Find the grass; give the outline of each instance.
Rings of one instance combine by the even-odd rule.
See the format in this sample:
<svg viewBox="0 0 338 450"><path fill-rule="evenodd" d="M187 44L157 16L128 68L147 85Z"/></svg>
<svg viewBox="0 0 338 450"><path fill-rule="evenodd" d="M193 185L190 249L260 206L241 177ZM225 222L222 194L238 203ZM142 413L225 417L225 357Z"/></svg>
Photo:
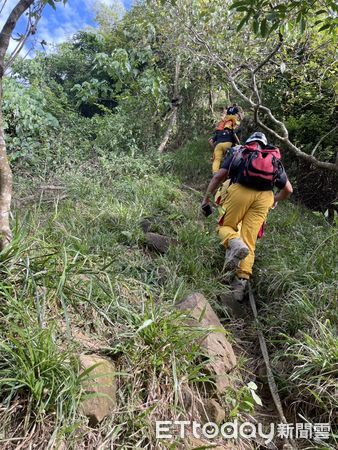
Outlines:
<svg viewBox="0 0 338 450"><path fill-rule="evenodd" d="M202 139L160 159L157 155L106 154L90 161L84 160L78 165L57 166L47 178L16 176L16 198L35 196L40 184L63 185L63 197L60 201L55 194L37 195L28 209L18 208L15 212L16 224L12 246L0 255L0 332L3 339L0 352L1 412L0 442L3 448L15 448L19 442L28 448L32 441L39 448L51 448L64 440L69 448L78 448L80 443L90 448L113 445L129 448L151 448L155 445L154 419L188 419L187 398L197 405L208 392L211 380L204 369L206 361L197 344L206 331L188 328L185 316L174 308L174 303L195 290L203 293L217 310L218 296L224 291L222 267L224 254L215 235L213 218L201 219L198 212L200 195L181 186L182 182L203 190L210 172L209 150ZM336 404L335 394L337 326L335 232L323 219L295 205L284 204L271 214L267 235L258 246L255 270L255 283L275 371L285 401L295 406L294 410L315 422L330 421ZM78 407L82 395L78 362L78 353L94 351L87 346L87 340L95 345L96 351L113 359L117 367L118 405L116 413L95 430L89 428ZM163 256L148 251L140 224L145 218L151 222L151 230L174 238L178 242ZM250 393L238 378L234 383L243 386L224 397L223 405L229 414L242 414L241 405ZM80 334L88 339L84 342L78 338Z"/></svg>
<svg viewBox="0 0 338 450"><path fill-rule="evenodd" d="M2 419L0 441L3 448L15 448L18 443L28 448L32 441L39 448L51 448L64 440L71 449L83 442L87 447L110 444L149 448L155 443L154 419L187 418L189 414L185 402L187 396L198 403L201 396L207 395L205 384L212 385L212 380L203 368L207 362L198 343L208 331L188 327L185 315L174 308L174 303L189 293L200 291L214 304L224 288L220 282L223 256L213 232L212 221L204 222L198 216L199 199L194 192L181 190L181 179L174 174L177 161L168 157L147 156L109 155L94 161L83 161L79 167L57 167L50 178L16 177L16 198L24 197L32 199L29 211L19 207L15 212L16 227L12 244L1 256L0 292L5 300L1 307L0 333L4 338L0 353L0 364ZM88 426L78 407L82 394L78 355L81 351L93 351L77 337L79 333L95 344L98 352L115 360L118 376L118 407L115 415L94 432ZM178 241L165 256L151 253L146 247L140 223L146 217L151 223L151 231L162 233ZM58 191L40 195L39 185L52 184L62 186L62 200L57 199Z"/></svg>
<svg viewBox="0 0 338 450"><path fill-rule="evenodd" d="M267 235L259 247L257 259L255 282L258 296L261 300L261 314L264 319L266 335L269 339L271 353L273 357L274 368L285 403L292 406L290 411L296 419L303 416L314 423L327 422L334 423L333 417L338 405L337 397L338 357L337 351L338 345L337 326L338 320L337 297L337 256L336 252L338 235L336 229L328 224L324 219L297 205L286 204L280 206L271 214Z"/></svg>

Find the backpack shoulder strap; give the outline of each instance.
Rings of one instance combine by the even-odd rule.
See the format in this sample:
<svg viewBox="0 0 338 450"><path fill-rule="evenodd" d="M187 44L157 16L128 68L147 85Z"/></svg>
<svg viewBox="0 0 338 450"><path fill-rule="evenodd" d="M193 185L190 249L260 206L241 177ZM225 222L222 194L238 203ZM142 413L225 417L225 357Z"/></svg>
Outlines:
<svg viewBox="0 0 338 450"><path fill-rule="evenodd" d="M229 172L238 169L238 168L240 164L243 159L243 152L246 146L238 145L231 148L232 156L232 158L229 167Z"/></svg>

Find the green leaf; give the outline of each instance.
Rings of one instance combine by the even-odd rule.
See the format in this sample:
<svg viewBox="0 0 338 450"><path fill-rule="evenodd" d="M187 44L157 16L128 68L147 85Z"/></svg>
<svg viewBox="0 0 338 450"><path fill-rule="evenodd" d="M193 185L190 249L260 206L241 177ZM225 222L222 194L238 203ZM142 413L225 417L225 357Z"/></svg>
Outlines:
<svg viewBox="0 0 338 450"><path fill-rule="evenodd" d="M265 19L263 19L262 23L261 21L260 29L262 37L266 37L268 30L267 24L267 20Z"/></svg>
<svg viewBox="0 0 338 450"><path fill-rule="evenodd" d="M236 8L243 6L247 6L247 8L250 4L250 2L244 1L239 1L235 2L229 6L230 11L232 9L238 9Z"/></svg>
<svg viewBox="0 0 338 450"><path fill-rule="evenodd" d="M320 27L318 31L323 31L331 27L331 24L329 23L324 24L321 28Z"/></svg>
<svg viewBox="0 0 338 450"><path fill-rule="evenodd" d="M244 16L246 17L243 17L239 24L237 28L237 31L240 31L247 22L248 20L248 15Z"/></svg>
<svg viewBox="0 0 338 450"><path fill-rule="evenodd" d="M251 401L247 400L245 400L241 402L239 406L239 409L248 412L252 411L254 409L254 405Z"/></svg>
<svg viewBox="0 0 338 450"><path fill-rule="evenodd" d="M274 22L269 31L269 35L270 34L278 28L280 24L279 23L277 20L276 22Z"/></svg>
<svg viewBox="0 0 338 450"><path fill-rule="evenodd" d="M327 11L322 9L315 12L316 15L327 14Z"/></svg>
<svg viewBox="0 0 338 450"><path fill-rule="evenodd" d="M47 4L48 4L55 10L56 10L56 6L54 2L54 0L47 0Z"/></svg>

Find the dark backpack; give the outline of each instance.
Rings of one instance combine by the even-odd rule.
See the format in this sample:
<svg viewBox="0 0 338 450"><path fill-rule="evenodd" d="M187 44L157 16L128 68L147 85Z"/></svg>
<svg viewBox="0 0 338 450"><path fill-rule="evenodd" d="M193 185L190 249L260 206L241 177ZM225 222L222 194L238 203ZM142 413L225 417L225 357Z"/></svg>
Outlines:
<svg viewBox="0 0 338 450"><path fill-rule="evenodd" d="M227 114L232 115L237 114L239 113L239 109L235 106L232 106L227 109Z"/></svg>
<svg viewBox="0 0 338 450"><path fill-rule="evenodd" d="M280 159L281 159L280 151L277 147L267 146L263 149L259 149L255 143L250 145L241 146L236 148L229 169L229 175L232 181L239 183L247 187L264 191L271 190L274 186L280 167L282 167Z"/></svg>

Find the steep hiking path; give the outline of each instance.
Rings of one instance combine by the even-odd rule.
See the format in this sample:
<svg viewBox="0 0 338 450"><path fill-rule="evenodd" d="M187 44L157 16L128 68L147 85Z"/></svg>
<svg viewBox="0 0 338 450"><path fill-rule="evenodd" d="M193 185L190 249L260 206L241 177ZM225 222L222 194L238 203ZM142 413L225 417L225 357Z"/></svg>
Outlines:
<svg viewBox="0 0 338 450"><path fill-rule="evenodd" d="M16 176L15 198L27 199L15 209L16 224L12 246L1 254L0 294L4 300L0 309L1 353L0 376L2 391L0 417L0 444L3 449L29 448L33 445L38 449L61 448L190 449L211 443L228 450L264 449L263 443L252 438L235 441L219 439L183 440L177 428L172 439L158 442L155 421L199 421L204 425L211 418L216 422L243 420L262 422L268 426L271 417L278 419L268 392L255 328L250 321L228 318L220 306L220 296L225 293L224 252L219 245L212 220L198 217L199 195L181 185L187 185L202 193L211 166L204 139L160 158L157 154L106 154L71 165L56 164L52 172L37 177L25 172ZM330 323L336 320L333 271L336 255L333 249L325 249L324 243L336 239L324 222L296 206L291 205L272 215L268 233L258 248L255 283L262 330L265 336L284 404L292 405L296 397L298 407L286 412L299 419L298 412L319 422L329 421L335 404L332 393L336 346ZM209 313L203 326L192 327L195 309L201 319L207 308ZM251 382L257 382L264 406L255 408L256 388ZM292 361L304 362L311 370L305 373L292 366ZM176 306L190 303L191 315Z"/></svg>
<svg viewBox="0 0 338 450"><path fill-rule="evenodd" d="M231 303L231 307L229 307L229 302L224 303L223 298L229 298L228 286L224 285L225 291L224 295L219 295L218 299L220 304L219 313L221 320L225 325L226 329L230 328L235 339L236 356L244 357L247 362L245 370L251 375L247 378L250 382L258 385L258 401L260 405L256 405L254 418L254 422L262 424L266 430L272 425L276 431L281 424L287 423L272 370L264 336L260 328L259 320L256 303L254 298L253 289L251 284L246 295L246 302L242 304ZM277 437L277 432L275 432L272 442L265 442L259 435L256 439L256 443L262 448L272 449L277 448L297 448L296 444L293 439L287 438L283 440ZM204 193L205 182L200 185L203 178L202 171L197 171L201 175L193 179L181 185L183 189L191 191L196 196L196 202L200 201ZM225 282L231 278L231 273L223 273ZM217 205L213 205L213 219L208 220L215 220L216 211ZM210 174L208 181L212 178Z"/></svg>
<svg viewBox="0 0 338 450"><path fill-rule="evenodd" d="M336 441L332 431L334 411L337 406L335 395L337 371L337 338L334 326L337 321L337 279L336 275L337 257L332 246L327 247L326 242L337 242L337 231L323 219L300 206L289 204L279 206L268 218L267 235L258 243L252 293L258 304L258 321L254 319L254 312L247 301L243 311L239 308L239 315L246 318L221 319L230 328L239 346L238 352L243 352L249 363L250 371L259 386L265 408L262 412L262 423L271 418L285 438L276 440L277 445L287 442L286 447L334 449ZM207 184L202 174L210 173L209 157L201 141L187 146L185 156L178 156L179 161L192 160L192 171L183 170L176 166L184 182L183 188L193 190L197 201L201 199ZM270 368L268 376L260 344L266 338ZM277 386L268 382L274 374ZM277 391L281 392L282 404L276 398ZM315 340L320 335L323 341Z"/></svg>
<svg viewBox="0 0 338 450"><path fill-rule="evenodd" d="M58 167L46 178L17 177L16 196L28 202L15 211L17 222L13 244L1 257L1 295L7 300L1 304L2 360L0 371L4 395L2 399L0 443L3 449L26 448L104 448L111 447L155 449L202 447L209 441L205 439L180 438L179 428L170 440L159 441L156 435L156 421L199 421L203 426L211 419L219 425L228 417L236 418L252 410L254 401L249 388L243 383L230 342L231 338L215 313L217 295L225 289L214 273L222 256L215 253L216 239L203 221L196 222L196 201L182 189L174 170L174 162L156 155L139 156L121 154L83 162L75 167ZM247 439L225 441L217 437L213 442L218 448L243 450L253 447Z"/></svg>

